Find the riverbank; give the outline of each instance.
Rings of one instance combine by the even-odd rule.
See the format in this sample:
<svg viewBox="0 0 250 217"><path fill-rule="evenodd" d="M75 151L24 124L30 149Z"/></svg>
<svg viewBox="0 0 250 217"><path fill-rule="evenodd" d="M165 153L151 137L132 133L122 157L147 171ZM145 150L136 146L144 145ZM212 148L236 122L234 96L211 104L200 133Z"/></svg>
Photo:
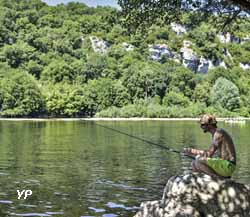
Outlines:
<svg viewBox="0 0 250 217"><path fill-rule="evenodd" d="M133 117L131 118L0 118L0 121L197 121L200 119L198 118L149 118ZM245 121L250 120L250 118L245 118L241 117L239 118L217 118L217 121Z"/></svg>

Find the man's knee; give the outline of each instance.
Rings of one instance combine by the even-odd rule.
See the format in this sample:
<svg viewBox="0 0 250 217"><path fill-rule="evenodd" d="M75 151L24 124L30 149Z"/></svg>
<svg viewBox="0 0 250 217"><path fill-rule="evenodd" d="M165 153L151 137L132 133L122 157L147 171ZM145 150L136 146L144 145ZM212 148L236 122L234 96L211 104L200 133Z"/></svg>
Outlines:
<svg viewBox="0 0 250 217"><path fill-rule="evenodd" d="M195 160L194 161L193 160L191 164L192 168L193 171L198 171L198 169L196 165L197 161Z"/></svg>

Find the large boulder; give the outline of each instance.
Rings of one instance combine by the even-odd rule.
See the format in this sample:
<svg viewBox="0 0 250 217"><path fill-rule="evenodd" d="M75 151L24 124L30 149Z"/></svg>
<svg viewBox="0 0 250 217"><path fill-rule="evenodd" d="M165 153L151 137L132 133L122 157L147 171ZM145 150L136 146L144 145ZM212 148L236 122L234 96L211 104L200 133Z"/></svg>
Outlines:
<svg viewBox="0 0 250 217"><path fill-rule="evenodd" d="M152 60L156 60L158 61L162 59L163 57L167 59L172 58L174 57L172 56L174 56L172 52L168 46L169 45L163 44L156 44L152 45L148 45L149 49L150 57Z"/></svg>
<svg viewBox="0 0 250 217"><path fill-rule="evenodd" d="M163 198L161 200L142 203L140 211L134 217L250 217L250 187L244 184L238 183L229 179L216 179L204 174L191 173L171 177L164 190Z"/></svg>

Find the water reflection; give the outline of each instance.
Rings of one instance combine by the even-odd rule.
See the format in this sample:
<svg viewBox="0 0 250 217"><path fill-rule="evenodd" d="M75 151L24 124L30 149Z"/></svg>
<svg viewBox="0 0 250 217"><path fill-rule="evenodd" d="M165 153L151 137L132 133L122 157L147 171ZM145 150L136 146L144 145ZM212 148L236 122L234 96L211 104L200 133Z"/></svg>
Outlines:
<svg viewBox="0 0 250 217"><path fill-rule="evenodd" d="M85 216L101 216L105 217L122 216L131 217L138 209L140 202L147 200L153 200L161 198L163 188L168 178L187 169L190 169L190 160L175 153L165 151L155 146L149 145L120 134L109 131L90 122L57 122L53 121L43 122L16 122L0 121L0 216L65 216L70 217ZM147 121L143 122L103 122L102 124L152 141L172 147L179 150L187 146L203 148L208 147L211 141L211 137L200 130L196 122L189 121L181 122L174 122ZM238 159L238 168L233 178L238 181L249 183L250 173L248 167L250 162L248 137L250 129L248 121L244 127L220 123L219 125L227 129L234 139L237 145ZM31 189L33 194L25 200L17 200L17 190Z"/></svg>

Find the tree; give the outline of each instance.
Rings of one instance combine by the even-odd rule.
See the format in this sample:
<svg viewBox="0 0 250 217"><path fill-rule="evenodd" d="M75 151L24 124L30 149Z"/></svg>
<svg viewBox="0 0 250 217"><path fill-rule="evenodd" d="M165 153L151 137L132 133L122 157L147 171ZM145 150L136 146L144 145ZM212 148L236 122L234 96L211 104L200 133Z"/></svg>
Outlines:
<svg viewBox="0 0 250 217"><path fill-rule="evenodd" d="M0 109L1 107L0 114L3 116L8 116L12 117L21 116L37 116L43 112L44 108L44 99L40 89L37 84L37 83L33 77L22 71L13 71L5 76L0 82L0 90L1 104Z"/></svg>
<svg viewBox="0 0 250 217"><path fill-rule="evenodd" d="M181 66L174 68L174 71L171 76L170 80L169 89L173 91L180 92L181 92L186 96L190 98L191 98L192 95L197 83L195 74L190 70L182 66Z"/></svg>
<svg viewBox="0 0 250 217"><path fill-rule="evenodd" d="M88 108L87 113L91 116L97 112L107 108L113 106L121 107L124 106L130 102L130 97L127 91L127 90L121 83L110 80L112 79L104 78L100 78L96 80L90 80L86 86L84 88L84 92L86 101L85 101Z"/></svg>
<svg viewBox="0 0 250 217"><path fill-rule="evenodd" d="M166 95L163 99L163 105L165 105L169 107L173 106L184 107L188 106L190 102L188 98L182 93L179 93L171 91L170 92L166 94Z"/></svg>
<svg viewBox="0 0 250 217"><path fill-rule="evenodd" d="M41 80L44 81L49 81L53 83L56 83L64 81L65 82L72 83L75 77L75 75L72 67L62 59L54 59L56 60L52 60L52 61L49 65L45 67L41 74Z"/></svg>
<svg viewBox="0 0 250 217"><path fill-rule="evenodd" d="M55 85L49 85L43 86L44 92L45 92L46 106L47 111L48 115L53 116L69 117L81 115L85 115L87 104L86 106L86 101L83 89L81 86L77 85L72 85L59 83Z"/></svg>
<svg viewBox="0 0 250 217"><path fill-rule="evenodd" d="M211 16L216 13L224 18L222 21L223 25L225 26L229 24L239 16L242 12L250 14L250 0L239 0L241 1L233 0L206 1L196 0L192 0L188 1L184 0L161 0L157 1L153 0L136 0L138 1L130 0L118 0L118 3L122 9L122 13L125 17L125 21L128 27L132 28L132 27L136 28L144 23L151 24L156 22L159 17L164 19L169 22L173 22L173 19L180 20L181 15L183 11L194 11L205 19L209 18Z"/></svg>
<svg viewBox="0 0 250 217"><path fill-rule="evenodd" d="M207 82L203 82L198 84L197 85L195 88L194 92L193 97L192 97L195 102L198 102L203 103L207 106L209 106L211 103L210 95L211 97L210 91L211 87L209 83Z"/></svg>
<svg viewBox="0 0 250 217"><path fill-rule="evenodd" d="M33 57L35 49L27 44L21 41L19 41L19 42L13 45L5 45L3 49L3 55L6 61L11 67L16 68L23 64L27 61L31 59Z"/></svg>
<svg viewBox="0 0 250 217"><path fill-rule="evenodd" d="M212 89L212 102L216 105L218 105L230 111L235 111L240 108L240 97L238 88L235 84L228 80L222 77L221 77L217 79Z"/></svg>

